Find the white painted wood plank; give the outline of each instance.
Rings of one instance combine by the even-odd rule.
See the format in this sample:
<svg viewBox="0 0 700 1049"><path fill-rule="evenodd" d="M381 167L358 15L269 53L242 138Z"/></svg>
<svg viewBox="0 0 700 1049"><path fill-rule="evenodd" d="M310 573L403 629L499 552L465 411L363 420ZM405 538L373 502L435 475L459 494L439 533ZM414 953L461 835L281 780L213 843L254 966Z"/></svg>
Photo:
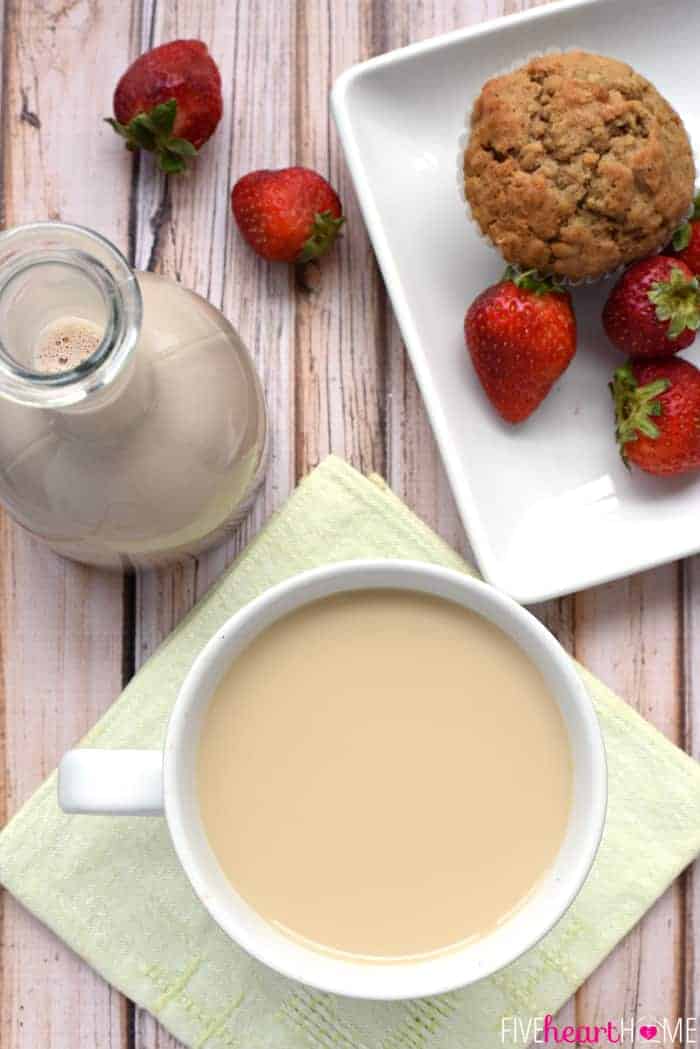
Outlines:
<svg viewBox="0 0 700 1049"><path fill-rule="evenodd" d="M285 88L291 77L289 42L294 32L285 6L223 1L215 3L144 4L140 46L193 35L207 42L221 70L224 89L224 116L216 133L185 178L167 180L155 173L148 158L141 163L136 208L136 257L139 267L149 266L178 279L224 310L253 354L266 391L271 425L271 459L265 483L251 516L228 544L202 557L189 585L198 596L208 587L283 500L293 484L293 278L286 266L271 267L256 258L238 236L230 211L230 191L234 180L252 168L288 164L292 148L294 94ZM140 599L155 608L145 589L159 586L156 573L145 573L140 582Z"/></svg>
<svg viewBox="0 0 700 1049"><path fill-rule="evenodd" d="M6 226L46 217L91 224L126 248L129 176L113 134L101 120L110 103L110 85L128 54L129 6L111 10L86 3L34 2L7 4L4 42L3 201ZM2 576L2 672L4 703L2 751L5 787L4 815L9 817L56 764L63 751L88 729L118 694L121 685L122 579L62 562L5 519L2 526L0 561ZM124 1001L13 902L2 895L0 1010L3 1049L32 1049L49 1044L56 1049L93 1049L97 1045L118 1049L126 1046L127 1020ZM76 54L101 54L101 63L75 62Z"/></svg>
<svg viewBox="0 0 700 1049"><path fill-rule="evenodd" d="M329 92L336 77L351 65L378 50L381 4L334 3L330 0L310 0L297 6L295 82L297 93L296 120L296 162L316 170L329 179L339 193L347 220L343 235L332 254L321 262L319 290L312 295L296 294L295 368L297 474L303 474L332 450L362 470L385 472L384 427L384 293L329 109Z"/></svg>

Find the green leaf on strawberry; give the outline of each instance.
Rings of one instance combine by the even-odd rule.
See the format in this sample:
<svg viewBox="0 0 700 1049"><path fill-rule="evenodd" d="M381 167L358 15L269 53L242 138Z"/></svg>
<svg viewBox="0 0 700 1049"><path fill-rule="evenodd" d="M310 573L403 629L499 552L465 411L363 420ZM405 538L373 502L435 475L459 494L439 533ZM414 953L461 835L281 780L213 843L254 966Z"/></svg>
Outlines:
<svg viewBox="0 0 700 1049"><path fill-rule="evenodd" d="M296 260L301 265L321 257L328 252L337 238L341 228L345 221L345 216L335 217L330 210L314 214L314 220L311 233L305 242Z"/></svg>
<svg viewBox="0 0 700 1049"><path fill-rule="evenodd" d="M662 414L662 405L659 397L671 387L669 379L658 379L640 387L628 363L616 370L609 388L615 405L616 437L623 462L629 467L626 450L626 444L638 440L639 434L655 439L659 437L659 430L653 419Z"/></svg>
<svg viewBox="0 0 700 1049"><path fill-rule="evenodd" d="M675 339L686 330L697 331L700 326L700 283L697 277L689 278L676 266L672 271L670 280L656 282L648 293L649 300L655 305L657 318L663 322L670 321L667 333L668 338Z"/></svg>
<svg viewBox="0 0 700 1049"><path fill-rule="evenodd" d="M167 151L185 157L193 157L197 155L197 150L189 140L180 138L170 138L167 143Z"/></svg>
<svg viewBox="0 0 700 1049"><path fill-rule="evenodd" d="M516 266L508 265L502 277L502 281L510 281L520 288L531 291L538 295L542 295L553 292L561 294L565 293L565 288L552 277L542 277L535 268L521 272Z"/></svg>
<svg viewBox="0 0 700 1049"><path fill-rule="evenodd" d="M673 248L678 252L684 251L689 245L691 238L692 230L690 222L686 222L676 230L673 236L672 241Z"/></svg>
<svg viewBox="0 0 700 1049"><path fill-rule="evenodd" d="M695 199L692 213L687 221L676 230L672 239L672 244L675 251L680 252L685 250L690 244L692 233L692 223L696 221L700 220L700 193Z"/></svg>
<svg viewBox="0 0 700 1049"><path fill-rule="evenodd" d="M147 112L137 113L126 126L113 118L106 118L106 122L126 141L127 148L131 150L142 149L155 153L157 163L161 170L167 174L181 173L185 168L187 159L196 156L198 151L189 140L173 136L172 133L177 115L177 100L173 98L168 101L157 105Z"/></svg>
<svg viewBox="0 0 700 1049"><path fill-rule="evenodd" d="M143 114L156 135L169 137L172 133L177 113L177 101L173 98L166 102L155 106L146 114Z"/></svg>

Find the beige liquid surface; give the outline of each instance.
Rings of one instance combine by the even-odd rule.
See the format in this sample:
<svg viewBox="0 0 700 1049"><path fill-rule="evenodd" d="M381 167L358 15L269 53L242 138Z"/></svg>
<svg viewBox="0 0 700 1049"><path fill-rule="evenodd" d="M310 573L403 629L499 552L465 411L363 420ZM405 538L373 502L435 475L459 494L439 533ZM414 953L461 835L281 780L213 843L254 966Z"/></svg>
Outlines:
<svg viewBox="0 0 700 1049"><path fill-rule="evenodd" d="M34 367L39 372L46 374L56 374L73 369L86 360L95 352L100 344L103 332L99 326L87 320L69 316L53 322L45 327L40 333L35 351Z"/></svg>
<svg viewBox="0 0 700 1049"><path fill-rule="evenodd" d="M231 884L265 919L324 950L375 959L404 958L436 952L489 932L526 898L554 860L564 835L572 789L571 759L564 722L538 670L505 634L478 616L446 601L415 593L377 589L333 596L294 612L260 635L236 660L217 689L203 723L197 769L200 809L210 844Z"/></svg>

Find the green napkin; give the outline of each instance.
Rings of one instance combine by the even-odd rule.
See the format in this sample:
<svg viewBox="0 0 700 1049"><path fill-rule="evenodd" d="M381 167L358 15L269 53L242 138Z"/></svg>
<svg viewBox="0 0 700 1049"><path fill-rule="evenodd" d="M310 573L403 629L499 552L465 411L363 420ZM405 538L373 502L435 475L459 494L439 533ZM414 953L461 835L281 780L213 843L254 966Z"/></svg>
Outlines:
<svg viewBox="0 0 700 1049"><path fill-rule="evenodd" d="M397 1003L361 1002L315 992L273 973L246 955L219 931L195 898L176 861L163 820L154 818L67 817L57 809L55 774L49 778L0 835L0 880L36 915L111 983L151 1012L191 1049L452 1049L501 1049L501 1016L528 1018L555 1012L700 850L700 768L582 668L602 725L609 761L609 808L604 838L596 863L576 903L546 939L508 969L469 988L436 998ZM367 557L420 559L467 571L473 570L422 523L377 478L367 479L331 456L308 477L237 562L149 660L84 742L98 747L158 747L180 683L200 648L231 614L270 585L320 563Z"/></svg>

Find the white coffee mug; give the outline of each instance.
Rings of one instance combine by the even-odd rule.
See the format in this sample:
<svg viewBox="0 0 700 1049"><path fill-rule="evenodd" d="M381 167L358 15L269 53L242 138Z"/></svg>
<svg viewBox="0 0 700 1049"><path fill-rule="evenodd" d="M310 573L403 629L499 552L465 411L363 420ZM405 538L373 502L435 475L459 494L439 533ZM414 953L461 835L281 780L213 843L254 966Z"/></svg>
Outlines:
<svg viewBox="0 0 700 1049"><path fill-rule="evenodd" d="M230 618L202 650L184 680L168 726L163 751L77 749L65 755L59 769L59 803L67 813L165 814L177 856L197 895L219 926L248 952L280 973L317 988L349 996L378 999L412 998L441 993L476 981L504 967L536 943L562 916L580 891L596 854L604 826L607 786L604 746L592 704L573 663L546 628L526 610L490 586L454 571L413 561L350 561L306 572L269 589ZM307 603L335 593L368 588L388 588L424 592L457 603L485 617L506 632L539 667L564 717L573 759L573 798L565 837L552 867L521 907L487 936L424 959L370 963L318 951L288 936L256 913L226 879L209 845L200 817L194 780L201 721L214 690L233 660L259 633L282 616Z"/></svg>

